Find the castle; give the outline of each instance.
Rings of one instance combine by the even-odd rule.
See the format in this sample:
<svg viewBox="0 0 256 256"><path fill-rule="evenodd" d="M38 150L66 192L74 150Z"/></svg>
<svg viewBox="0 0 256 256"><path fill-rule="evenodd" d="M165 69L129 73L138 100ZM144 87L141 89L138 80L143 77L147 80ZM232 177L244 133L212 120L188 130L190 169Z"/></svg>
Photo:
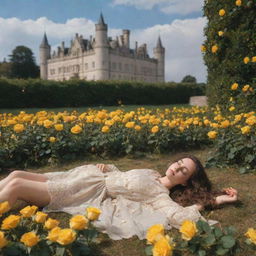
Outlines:
<svg viewBox="0 0 256 256"><path fill-rule="evenodd" d="M156 46L153 50L154 54L154 58L149 57L146 44L139 46L135 41L135 49L130 48L130 30L123 30L123 34L116 38L115 40L108 36L108 27L104 20L102 13L98 22L95 26L95 38L84 39L82 35L76 34L75 38L71 40L71 44L69 48L65 47L64 41L51 55L51 47L48 42L47 37L45 32L40 48L40 75L41 79L50 80L68 80L71 78L76 78L88 80L127 80L134 81L157 82L165 82L165 49L162 45L159 35Z"/></svg>

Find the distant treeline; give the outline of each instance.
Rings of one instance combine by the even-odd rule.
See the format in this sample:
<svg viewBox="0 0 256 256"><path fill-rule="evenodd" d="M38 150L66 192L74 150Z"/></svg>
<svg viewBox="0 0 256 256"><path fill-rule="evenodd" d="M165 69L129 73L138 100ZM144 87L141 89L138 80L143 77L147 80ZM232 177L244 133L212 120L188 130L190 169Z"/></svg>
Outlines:
<svg viewBox="0 0 256 256"><path fill-rule="evenodd" d="M111 106L120 104L131 105L151 105L174 104L187 104L189 100L190 96L201 95L205 95L205 84L187 83L176 83L172 82L164 83L150 83L123 81L89 81L81 80L57 81L48 81L37 79L30 79L26 80L18 79L8 79L2 78L0 81L0 108L32 108L44 107L44 108L97 106L101 105L106 106Z"/></svg>

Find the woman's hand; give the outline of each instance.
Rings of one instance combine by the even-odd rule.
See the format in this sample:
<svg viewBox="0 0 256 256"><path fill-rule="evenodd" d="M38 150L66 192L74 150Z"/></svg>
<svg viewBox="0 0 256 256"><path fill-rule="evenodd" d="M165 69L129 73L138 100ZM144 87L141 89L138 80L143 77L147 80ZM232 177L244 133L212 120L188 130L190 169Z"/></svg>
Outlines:
<svg viewBox="0 0 256 256"><path fill-rule="evenodd" d="M104 164L96 164L96 168L97 166L103 173L107 171L107 166Z"/></svg>
<svg viewBox="0 0 256 256"><path fill-rule="evenodd" d="M227 188L223 189L223 192L225 192L225 195L217 196L216 199L216 204L219 205L227 203L231 203L237 201L238 197L238 193L237 190L231 187L229 188Z"/></svg>

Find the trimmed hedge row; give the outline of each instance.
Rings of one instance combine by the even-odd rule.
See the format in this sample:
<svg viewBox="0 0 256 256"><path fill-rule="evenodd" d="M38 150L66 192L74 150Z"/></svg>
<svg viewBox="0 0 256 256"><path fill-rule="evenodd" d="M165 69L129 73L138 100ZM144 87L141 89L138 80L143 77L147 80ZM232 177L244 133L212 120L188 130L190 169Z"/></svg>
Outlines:
<svg viewBox="0 0 256 256"><path fill-rule="evenodd" d="M122 81L85 81L81 80L57 81L48 81L37 79L30 79L26 80L16 79L6 79L2 78L0 81L0 108L16 108L47 107L51 108L58 107L71 107L94 106L102 105L106 106L122 104L129 105L150 105L173 104L187 104L190 96L201 95L205 95L205 84L179 83L173 83L175 82L153 84L149 83Z"/></svg>

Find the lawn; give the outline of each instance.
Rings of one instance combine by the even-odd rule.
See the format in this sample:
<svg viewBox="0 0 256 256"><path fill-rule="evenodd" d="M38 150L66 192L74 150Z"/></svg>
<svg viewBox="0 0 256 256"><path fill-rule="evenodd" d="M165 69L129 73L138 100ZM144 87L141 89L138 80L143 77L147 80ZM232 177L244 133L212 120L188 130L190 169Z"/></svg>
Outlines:
<svg viewBox="0 0 256 256"><path fill-rule="evenodd" d="M235 168L225 168L221 169L217 168L211 168L206 171L214 185L214 187L219 189L232 186L239 191L239 202L232 205L226 205L225 207L209 212L203 212L203 214L206 218L216 220L220 222L221 226L234 226L241 241L245 241L243 235L249 227L256 228L256 220L255 215L256 189L255 185L256 179L256 174L247 174L243 175L239 174ZM116 159L100 159L92 158L74 162L61 166L52 167L48 166L38 169L27 169L27 171L44 173L45 172L67 170L84 164L95 163L111 163L116 165L121 170L127 170L135 168L149 168L157 170L163 174L168 164L172 159L176 158L177 154L171 153L170 154L160 155L149 155L139 158L133 158L127 157ZM140 241L135 237L118 241L111 241L106 235L100 234L95 250L95 255L100 256L123 256L145 256L144 249L146 245L146 241ZM210 152L209 148L202 150L198 150L187 152L197 156L204 162ZM68 215L63 213L50 213L51 217L60 219L63 227L68 225ZM253 254L253 252L246 248L243 242L241 251L238 255L248 256ZM170 235L177 230L170 231ZM2 178L7 175L2 175Z"/></svg>

